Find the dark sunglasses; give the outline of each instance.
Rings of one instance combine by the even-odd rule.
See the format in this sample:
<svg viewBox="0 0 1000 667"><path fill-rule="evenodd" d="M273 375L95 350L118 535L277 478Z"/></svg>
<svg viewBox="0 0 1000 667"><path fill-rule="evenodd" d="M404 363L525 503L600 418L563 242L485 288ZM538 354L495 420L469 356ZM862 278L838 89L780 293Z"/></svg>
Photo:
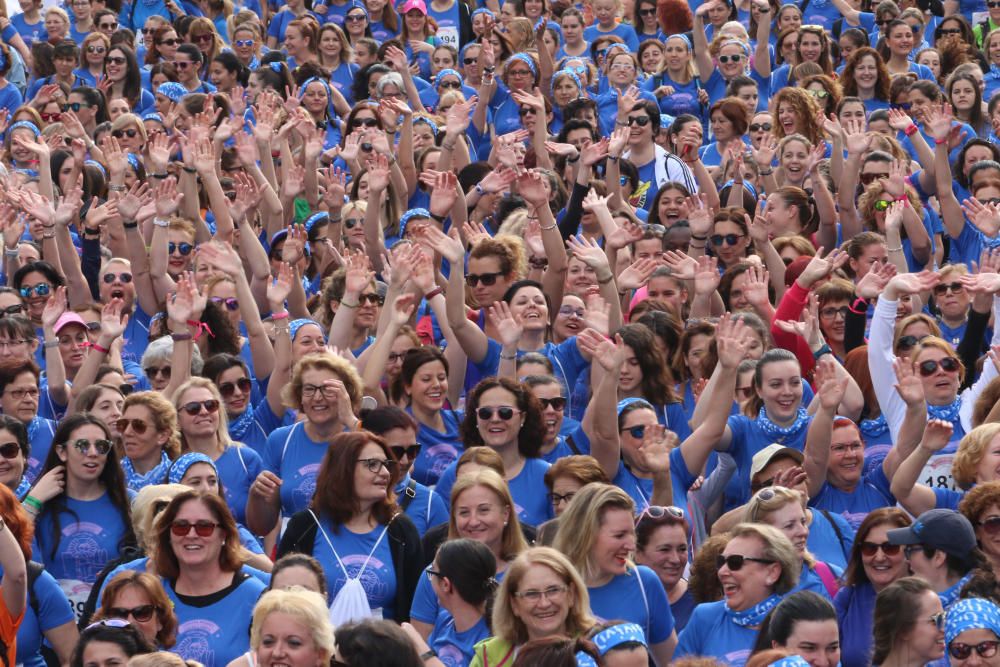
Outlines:
<svg viewBox="0 0 1000 667"><path fill-rule="evenodd" d="M108 30L113 31L118 29L119 25L116 21L113 23L99 24L98 26L100 30Z"/></svg>
<svg viewBox="0 0 1000 667"><path fill-rule="evenodd" d="M990 517L983 521L978 521L974 524L982 529L989 534L994 535L1000 532L1000 517ZM10 459L14 457L6 457Z"/></svg>
<svg viewBox="0 0 1000 667"><path fill-rule="evenodd" d="M633 438L638 439L642 439L645 434L647 426L645 425L639 425L631 427L619 430L621 432L626 432L630 434Z"/></svg>
<svg viewBox="0 0 1000 667"><path fill-rule="evenodd" d="M911 108L911 104L907 102L905 103L891 103L890 106L891 109L896 109L905 111L909 111Z"/></svg>
<svg viewBox="0 0 1000 667"><path fill-rule="evenodd" d="M656 16L656 9L654 8L652 9L639 9L639 15L644 17L649 16Z"/></svg>
<svg viewBox="0 0 1000 667"><path fill-rule="evenodd" d="M949 643L948 652L952 657L963 661L969 657L974 650L978 656L982 658L989 658L995 656L1000 645L1000 641L994 640L987 640L974 645L956 642ZM1000 5L1000 3L995 4Z"/></svg>
<svg viewBox="0 0 1000 667"><path fill-rule="evenodd" d="M356 14L354 15L350 15L346 16L345 21L350 22L361 22L365 21L367 17L363 14Z"/></svg>
<svg viewBox="0 0 1000 667"><path fill-rule="evenodd" d="M48 122L56 122L61 120L61 112L41 112L39 114L43 121Z"/></svg>
<svg viewBox="0 0 1000 667"><path fill-rule="evenodd" d="M168 254L174 254L177 250L182 256L186 256L190 254L194 248L192 244L184 242L177 244L173 242L168 242Z"/></svg>
<svg viewBox="0 0 1000 667"><path fill-rule="evenodd" d="M175 536L184 537L188 535L193 527L196 534L201 537L210 537L220 524L206 520L199 520L193 523L186 520L176 520L171 525L171 531Z"/></svg>
<svg viewBox="0 0 1000 667"><path fill-rule="evenodd" d="M47 283L39 283L33 286L25 287L20 288L20 293L23 298L30 298L33 292L35 296L48 296L51 291L51 286Z"/></svg>
<svg viewBox="0 0 1000 667"><path fill-rule="evenodd" d="M169 380L171 376L171 368L168 366L160 368L152 367L144 369L144 371L148 378L152 378L158 375L163 375L163 377Z"/></svg>
<svg viewBox="0 0 1000 667"><path fill-rule="evenodd" d="M358 303L359 305L363 305L367 303L371 305L376 305L380 306L384 304L384 297L381 296L375 293L371 293L367 294L363 294L359 296Z"/></svg>
<svg viewBox="0 0 1000 667"><path fill-rule="evenodd" d="M345 229L351 230L355 227L363 224L363 220L354 218L344 220L343 224Z"/></svg>
<svg viewBox="0 0 1000 667"><path fill-rule="evenodd" d="M528 115L537 115L537 110L531 107L520 107L518 113L520 117L524 117Z"/></svg>
<svg viewBox="0 0 1000 667"><path fill-rule="evenodd" d="M113 283L117 279L126 284L131 283L133 279L133 275L129 272L123 272L118 274L112 273L108 273L103 276L103 281L107 284Z"/></svg>
<svg viewBox="0 0 1000 667"><path fill-rule="evenodd" d="M721 569L724 565L731 571L740 571L746 562L755 562L763 564L772 564L776 562L775 560L751 557L736 554L727 556L721 554L716 557L717 569Z"/></svg>
<svg viewBox="0 0 1000 667"><path fill-rule="evenodd" d="M68 109L74 112L79 112L83 108L88 108L92 105L86 103L78 102L72 102L67 105Z"/></svg>
<svg viewBox="0 0 1000 667"><path fill-rule="evenodd" d="M721 247L724 243L730 246L734 246L746 235L731 233L726 235L716 234L711 236L711 241L714 246Z"/></svg>
<svg viewBox="0 0 1000 667"><path fill-rule="evenodd" d="M440 83L438 87L444 89L450 89L459 90L462 86L461 82L455 81L445 81Z"/></svg>
<svg viewBox="0 0 1000 667"><path fill-rule="evenodd" d="M377 127L378 121L374 118L355 118L351 120L350 128L355 128L363 126L372 128Z"/></svg>
<svg viewBox="0 0 1000 667"><path fill-rule="evenodd" d="M186 69L195 64L191 61L187 61L184 60L180 61L175 61L172 63L176 69Z"/></svg>
<svg viewBox="0 0 1000 667"><path fill-rule="evenodd" d="M86 439L80 438L69 444L82 454L87 455L92 448L96 449L98 455L103 456L108 454L112 447L111 440L101 439L92 442Z"/></svg>
<svg viewBox="0 0 1000 667"><path fill-rule="evenodd" d="M120 139L126 136L130 138L135 138L138 134L138 130L134 128L131 128L123 130L119 129L112 132L112 136L117 139Z"/></svg>
<svg viewBox="0 0 1000 667"><path fill-rule="evenodd" d="M0 310L0 318L10 315L17 315L23 313L26 307L18 303L4 308Z"/></svg>
<svg viewBox="0 0 1000 667"><path fill-rule="evenodd" d="M102 54L106 52L106 48L101 45L91 45L86 48L87 53L93 53Z"/></svg>
<svg viewBox="0 0 1000 667"><path fill-rule="evenodd" d="M741 54L735 54L727 56L723 55L718 57L719 63L726 64L730 62L737 63L741 62L743 55Z"/></svg>
<svg viewBox="0 0 1000 667"><path fill-rule="evenodd" d="M138 622L146 622L150 620L156 610L155 605L149 604L132 608L112 607L107 610L107 614L108 618L127 619L130 615Z"/></svg>
<svg viewBox="0 0 1000 667"><path fill-rule="evenodd" d="M463 63L466 67L467 66L474 64L477 60L477 58L473 58L467 57L463 59Z"/></svg>
<svg viewBox="0 0 1000 667"><path fill-rule="evenodd" d="M902 551L902 545L891 544L887 542L879 543L865 541L861 543L860 548L861 554L866 557L872 557L880 550L887 556L896 556Z"/></svg>
<svg viewBox="0 0 1000 667"><path fill-rule="evenodd" d="M254 45L254 40L251 39L247 40L236 40L232 43L237 47L244 48L250 47Z"/></svg>
<svg viewBox="0 0 1000 667"><path fill-rule="evenodd" d="M412 444L414 445L400 446L390 446L390 450L397 461L402 460L405 455L411 462L415 459L419 453L421 448L421 444Z"/></svg>
<svg viewBox="0 0 1000 667"><path fill-rule="evenodd" d="M176 46L180 44L181 40L174 38L169 38L171 39L166 39L158 41L157 44L159 45Z"/></svg>
<svg viewBox="0 0 1000 667"><path fill-rule="evenodd" d="M637 117L628 117L626 123L630 127L634 124L640 127L644 127L648 125L652 120L647 116L641 116Z"/></svg>
<svg viewBox="0 0 1000 667"><path fill-rule="evenodd" d="M140 419L134 419L122 418L116 421L116 426L119 434L124 434L130 425L136 435L142 435L148 430L149 426L146 422Z"/></svg>
<svg viewBox="0 0 1000 667"><path fill-rule="evenodd" d="M754 123L749 126L749 131L754 132L762 131L769 132L772 128L772 124L768 122L763 123Z"/></svg>
<svg viewBox="0 0 1000 667"><path fill-rule="evenodd" d="M956 28L940 28L938 31L939 35L948 35L961 34L963 30ZM1000 4L999 2L994 4Z"/></svg>
<svg viewBox="0 0 1000 667"><path fill-rule="evenodd" d="M231 297L227 298L219 297L212 297L211 301L221 307L224 306L227 310L235 312L239 309L239 304L238 299Z"/></svg>
<svg viewBox="0 0 1000 667"><path fill-rule="evenodd" d="M252 381L248 378L244 377L239 379L235 382L224 382L218 386L219 391L223 398L228 398L233 397L237 388L244 395L248 394L251 390L252 386Z"/></svg>
<svg viewBox="0 0 1000 667"><path fill-rule="evenodd" d="M943 296L949 291L954 294L962 293L965 288L960 282L953 282L952 283L946 284L942 283L934 286L933 290L934 296Z"/></svg>
<svg viewBox="0 0 1000 667"><path fill-rule="evenodd" d="M6 443L0 446L0 457L7 459L16 459L20 452L21 452L20 447L17 443Z"/></svg>
<svg viewBox="0 0 1000 667"><path fill-rule="evenodd" d="M194 416L202 413L202 410L209 414L213 414L219 410L219 401L212 399L202 401L195 401L189 402L180 407L189 415Z"/></svg>
<svg viewBox="0 0 1000 667"><path fill-rule="evenodd" d="M481 407L477 409L476 414L479 420L486 421L491 420L496 415L501 421L508 421L512 419L516 412L520 412L511 407L504 406L495 408L487 407Z"/></svg>
<svg viewBox="0 0 1000 667"><path fill-rule="evenodd" d="M919 370L921 375L925 377L931 377L937 370L939 366L942 371L950 373L959 371L959 362L951 357L945 357L939 360L925 360L919 364Z"/></svg>
<svg viewBox="0 0 1000 667"><path fill-rule="evenodd" d="M896 346L898 351L905 351L913 348L925 338L927 337L926 335L918 337L910 335L904 335L899 338Z"/></svg>
<svg viewBox="0 0 1000 667"><path fill-rule="evenodd" d="M127 62L125 57L121 56L110 56L105 59L105 62L109 64L123 65Z"/></svg>
<svg viewBox="0 0 1000 667"><path fill-rule="evenodd" d="M860 174L859 179L862 184L868 185L877 180L882 178L886 178L890 175L886 172L869 172Z"/></svg>
<svg viewBox="0 0 1000 667"><path fill-rule="evenodd" d="M493 286L499 277L503 275L502 271L493 273L473 274L466 274L466 282L470 287L474 288L478 286L480 282L485 286Z"/></svg>
<svg viewBox="0 0 1000 667"><path fill-rule="evenodd" d="M562 397L556 397L552 398L538 398L543 410L549 407L559 412L564 410L566 403L566 398Z"/></svg>
<svg viewBox="0 0 1000 667"><path fill-rule="evenodd" d="M204 33L197 35L192 35L191 39L194 42L209 42L213 41L214 37L213 33Z"/></svg>

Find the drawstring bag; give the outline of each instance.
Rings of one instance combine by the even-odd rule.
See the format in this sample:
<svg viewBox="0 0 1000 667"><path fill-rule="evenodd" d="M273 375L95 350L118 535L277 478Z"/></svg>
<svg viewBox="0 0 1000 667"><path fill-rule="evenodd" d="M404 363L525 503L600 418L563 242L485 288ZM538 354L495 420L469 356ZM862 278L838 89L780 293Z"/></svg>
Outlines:
<svg viewBox="0 0 1000 667"><path fill-rule="evenodd" d="M381 613L374 613L370 606L367 594L361 582L362 577L368 564L387 532L388 526L385 527L355 577L351 577L330 539L316 515L309 510L318 528L336 559L346 578L346 582L336 594L329 607L329 618L334 627L339 627L344 624L359 622L368 618L381 618Z"/></svg>

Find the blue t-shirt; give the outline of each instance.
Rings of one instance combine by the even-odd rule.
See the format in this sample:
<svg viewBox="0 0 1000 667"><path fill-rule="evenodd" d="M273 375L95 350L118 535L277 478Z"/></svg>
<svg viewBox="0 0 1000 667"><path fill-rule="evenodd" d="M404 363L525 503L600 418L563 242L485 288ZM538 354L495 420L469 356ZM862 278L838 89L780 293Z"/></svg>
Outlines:
<svg viewBox="0 0 1000 667"><path fill-rule="evenodd" d="M688 589L681 597L670 605L675 624L675 628L679 633L685 628L696 605L696 603L690 591Z"/></svg>
<svg viewBox="0 0 1000 667"><path fill-rule="evenodd" d="M551 465L540 458L530 458L525 460L524 466L517 476L507 482L515 504L515 508L520 521L529 525L537 526L553 517L553 510L545 495L544 474ZM450 502L450 494L456 478L457 463L453 463L442 474L435 490Z"/></svg>
<svg viewBox="0 0 1000 667"><path fill-rule="evenodd" d="M45 667L45 661L40 654L44 633L66 624L76 622L76 617L70 604L55 578L48 571L41 571L32 587L28 592L29 603L26 607L23 620L17 631L17 664L26 667ZM39 611L35 614L35 606ZM30 603L33 598L34 604Z"/></svg>
<svg viewBox="0 0 1000 667"><path fill-rule="evenodd" d="M113 505L109 494L105 493L95 500L84 501L66 497L66 510L59 515L60 525L59 547L55 547L55 527L52 512L44 512L36 522L35 540L38 548L32 552L59 583L63 592L69 599L79 619L94 582L105 565L119 554L127 528L118 509Z"/></svg>
<svg viewBox="0 0 1000 667"><path fill-rule="evenodd" d="M684 85L671 79L665 71L664 73L647 78L641 85L641 89L652 93L661 86L669 86L675 89L673 94L659 98L658 102L661 112L674 117L684 114L692 114L704 121L705 109L698 99L698 84L695 78Z"/></svg>
<svg viewBox="0 0 1000 667"><path fill-rule="evenodd" d="M835 513L829 513L829 519L820 509L816 509L811 511L813 519L809 529L809 536L807 540L807 548L817 559L837 568L846 569L855 535L855 531L842 515Z"/></svg>
<svg viewBox="0 0 1000 667"><path fill-rule="evenodd" d="M234 445L227 448L221 456L214 461L218 472L219 480L223 487L226 500L235 519L239 523L245 523L246 508L250 486L264 468L260 455L249 447Z"/></svg>
<svg viewBox="0 0 1000 667"><path fill-rule="evenodd" d="M674 621L667 596L657 575L646 566L639 565L629 573L615 576L609 583L599 587L588 587L591 604L591 609L599 621L624 620L638 624L645 631L647 642L651 645L660 643L669 639L674 630Z"/></svg>
<svg viewBox="0 0 1000 667"><path fill-rule="evenodd" d="M581 424L564 416L564 427L567 422L571 422L573 426L569 433L565 434L561 433L557 436L557 444L550 452L541 454L541 458L552 465L561 458L568 456L575 455L576 453L571 446L567 438L572 438L572 443L581 454L586 455L590 454L591 448L590 441Z"/></svg>
<svg viewBox="0 0 1000 667"><path fill-rule="evenodd" d="M802 427L792 434L784 435L770 436L756 419L751 419L743 415L733 415L728 418L728 423L732 436L729 452L735 460L738 466L737 473L726 487L726 510L732 509L748 502L750 495L750 471L753 455L765 448L772 443L777 443L803 452L808 429L812 416L808 417ZM807 405L804 395L802 405Z"/></svg>
<svg viewBox="0 0 1000 667"><path fill-rule="evenodd" d="M281 428L273 432L268 439L266 450L262 458L264 468L278 476L282 481L280 492L283 515L289 516L308 507L316 488L316 477L329 443L313 441L308 435L302 422L298 422L291 426Z"/></svg>
<svg viewBox="0 0 1000 667"><path fill-rule="evenodd" d="M0 89L0 109L6 109L12 113L16 109L23 103L23 96L16 86L9 82Z"/></svg>
<svg viewBox="0 0 1000 667"><path fill-rule="evenodd" d="M617 24L611 31L602 31L596 23L585 28L583 34L583 39L589 43L593 43L597 38L607 35L614 35L620 37L628 47L630 52L634 53L638 50L639 44L639 40L634 28L630 24L622 23Z"/></svg>
<svg viewBox="0 0 1000 667"><path fill-rule="evenodd" d="M30 453L26 463L25 477L32 483L36 481L42 470L45 461L48 455L57 425L54 421L36 416L27 426L28 438L31 446Z"/></svg>
<svg viewBox="0 0 1000 667"><path fill-rule="evenodd" d="M758 634L757 630L734 623L727 617L725 601L698 604L692 613L686 626L679 636L678 645L674 654L674 659L689 656L714 657L723 663L732 667L742 667L750 656Z"/></svg>
<svg viewBox="0 0 1000 667"><path fill-rule="evenodd" d="M286 411L285 415L280 417L274 414L265 398L258 403L248 405L243 414L229 421L229 435L232 440L247 446L262 456L265 450L269 434L284 425L290 425L295 421L291 413Z"/></svg>
<svg viewBox="0 0 1000 667"><path fill-rule="evenodd" d="M46 41L48 36L44 26L44 18L40 16L40 20L34 24L28 24L23 12L10 17L10 21L29 48L36 41ZM20 657L17 662L21 662Z"/></svg>
<svg viewBox="0 0 1000 667"><path fill-rule="evenodd" d="M430 486L436 484L444 471L458 459L462 447L460 425L463 418L462 413L447 409L440 412L445 430L441 432L421 423L417 432L417 442L422 447L411 467L410 473L418 482ZM447 502L448 496L438 491ZM412 416L412 411L408 408L406 409Z"/></svg>
<svg viewBox="0 0 1000 667"><path fill-rule="evenodd" d="M637 477L625 464L621 459L613 484L619 487L629 495L635 502L637 512L643 512L650 504L650 500L653 494L653 479ZM672 505L686 509L687 505L687 491L693 483L696 476L691 475L683 459L680 448L678 447L670 452L670 469L673 494Z"/></svg>
<svg viewBox="0 0 1000 667"><path fill-rule="evenodd" d="M863 476L852 492L846 492L836 488L828 482L824 483L818 494L809 500L809 506L842 515L848 521L852 528L856 530L867 514L875 509L894 506L897 502L890 490L890 484L880 464Z"/></svg>
<svg viewBox="0 0 1000 667"><path fill-rule="evenodd" d="M223 667L249 650L250 611L266 588L265 584L255 577L241 573L236 573L233 585L223 591L211 595L195 597L179 595L174 589L174 582L161 579L168 596L173 604L178 623L176 642L171 651L186 660L195 660L207 667Z"/></svg>
<svg viewBox="0 0 1000 667"><path fill-rule="evenodd" d="M328 583L329 597L332 601L346 583L348 578L360 578L372 611L381 609L383 618L393 618L397 581L386 526L378 525L367 533L357 534L340 525L335 532L333 523L327 517L320 515L321 530L317 530L312 554L322 565Z"/></svg>
<svg viewBox="0 0 1000 667"><path fill-rule="evenodd" d="M445 610L441 608L435 621L434 626L427 643L446 667L465 667L471 663L473 657L475 644L491 636L485 617L470 628L462 632L456 630L453 617Z"/></svg>
<svg viewBox="0 0 1000 667"><path fill-rule="evenodd" d="M355 102L352 90L354 78L360 69L357 64L342 62L331 73L330 80L330 84L340 92L344 97L349 105L353 106Z"/></svg>
<svg viewBox="0 0 1000 667"><path fill-rule="evenodd" d="M434 490L414 480L412 491L409 484L411 478L408 473L396 486L397 503L401 506L405 503L405 511L415 525L419 534L423 536L428 528L447 522L449 517L448 507L441 496Z"/></svg>
<svg viewBox="0 0 1000 667"><path fill-rule="evenodd" d="M841 588L834 600L841 640L841 667L869 667L871 663L871 653L873 633L873 617L876 594L870 583L862 583L858 585Z"/></svg>
<svg viewBox="0 0 1000 667"><path fill-rule="evenodd" d="M572 405L574 396L574 388L580 375L589 370L590 364L580 352L576 336L573 336L557 344L548 342L537 352L547 357L552 363L554 375L560 382L567 393L568 400ZM502 344L492 339L488 339L488 346L486 355L483 360L472 366L479 372L481 377L496 376L499 367ZM517 356L521 357L526 351L518 350Z"/></svg>

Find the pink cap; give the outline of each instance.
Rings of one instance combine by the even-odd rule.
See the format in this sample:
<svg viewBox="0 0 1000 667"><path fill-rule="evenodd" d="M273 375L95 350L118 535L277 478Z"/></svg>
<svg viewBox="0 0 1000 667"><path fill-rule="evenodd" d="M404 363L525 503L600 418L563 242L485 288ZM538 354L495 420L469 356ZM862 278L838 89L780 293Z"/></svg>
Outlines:
<svg viewBox="0 0 1000 667"><path fill-rule="evenodd" d="M65 312L57 321L54 327L54 331L57 335L65 327L72 324L76 324L86 329L87 325L86 321L77 313L73 312Z"/></svg>
<svg viewBox="0 0 1000 667"><path fill-rule="evenodd" d="M398 12L403 15L414 9L419 10L422 14L427 15L427 9L424 0L407 0L402 6Z"/></svg>

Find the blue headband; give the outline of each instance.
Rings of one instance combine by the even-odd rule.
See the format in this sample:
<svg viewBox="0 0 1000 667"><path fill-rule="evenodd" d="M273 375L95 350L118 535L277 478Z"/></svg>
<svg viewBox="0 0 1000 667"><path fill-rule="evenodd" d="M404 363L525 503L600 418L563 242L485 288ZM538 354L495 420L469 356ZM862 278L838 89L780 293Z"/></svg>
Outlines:
<svg viewBox="0 0 1000 667"><path fill-rule="evenodd" d="M756 200L758 196L755 187L749 181L744 181L743 185L746 191ZM735 186L735 180L730 180L722 186L722 190L726 187ZM661 127L665 127L662 124L661 122Z"/></svg>
<svg viewBox="0 0 1000 667"><path fill-rule="evenodd" d="M359 9L363 11L366 19L370 22L370 16L368 11L365 5L355 0L348 9L345 13L345 17L351 10L355 9Z"/></svg>
<svg viewBox="0 0 1000 667"><path fill-rule="evenodd" d="M612 43L607 47L603 49L599 52L599 55L604 56L610 51L615 48L621 48L623 53L632 53L630 49L626 44L620 43Z"/></svg>
<svg viewBox="0 0 1000 667"><path fill-rule="evenodd" d="M462 81L462 75L457 71L453 69L449 68L445 68L440 71L435 77L433 83L433 87L436 88L439 86L444 76L450 75L455 76L458 80L461 85Z"/></svg>
<svg viewBox="0 0 1000 667"><path fill-rule="evenodd" d="M577 667L597 667L597 663L592 656L585 652L580 651L576 653L575 658Z"/></svg>
<svg viewBox="0 0 1000 667"><path fill-rule="evenodd" d="M96 161L92 160L86 160L83 165L87 165L95 167L100 170L100 171L104 177L107 177L107 172L102 164Z"/></svg>
<svg viewBox="0 0 1000 667"><path fill-rule="evenodd" d="M318 77L310 77L300 86L299 93L299 99L303 98L307 88L312 82L318 82L322 84L327 93L328 99L331 97L330 88L329 84L324 80Z"/></svg>
<svg viewBox="0 0 1000 667"><path fill-rule="evenodd" d="M947 611L945 625L945 640L948 645L962 632L972 629L986 629L991 631L1000 639L1000 607L992 601L979 598L969 598L958 601Z"/></svg>
<svg viewBox="0 0 1000 667"><path fill-rule="evenodd" d="M211 466L218 476L217 467L210 457L202 453L194 452L187 452L176 459L171 465L168 472L168 483L180 483L189 468L197 463L205 463Z"/></svg>
<svg viewBox="0 0 1000 667"><path fill-rule="evenodd" d="M634 404L641 404L641 406L655 411L652 405L646 399L635 397L620 400L617 405L617 414L619 418L625 409Z"/></svg>
<svg viewBox="0 0 1000 667"><path fill-rule="evenodd" d="M329 220L329 212L321 211L311 215L304 223L305 230L307 234L310 233L312 228L319 222L325 218Z"/></svg>
<svg viewBox="0 0 1000 667"><path fill-rule="evenodd" d="M41 133L38 127L32 122L23 120L13 123L8 129L8 135L12 134L15 130L24 128L30 130L36 138L40 136Z"/></svg>
<svg viewBox="0 0 1000 667"><path fill-rule="evenodd" d="M677 33L668 37L666 41L675 38L681 39L686 45L689 51L693 49L692 43L690 39L685 34L681 33Z"/></svg>
<svg viewBox="0 0 1000 667"><path fill-rule="evenodd" d="M320 330L325 342L326 337L321 326L314 320L306 318L294 319L290 324L290 338L293 342L298 332L303 326L311 324L317 326Z"/></svg>
<svg viewBox="0 0 1000 667"><path fill-rule="evenodd" d="M494 20L496 18L494 13L490 10L486 8L480 8L473 11L470 18L473 19L478 15L485 14Z"/></svg>
<svg viewBox="0 0 1000 667"><path fill-rule="evenodd" d="M720 45L720 49L728 45L732 44L736 44L740 46L744 53L749 59L750 54L751 55L749 46L743 42L737 39L728 39Z"/></svg>
<svg viewBox="0 0 1000 667"><path fill-rule="evenodd" d="M524 53L515 53L508 60L508 67L512 61L517 60L524 62L529 68L533 75L537 78L538 74L537 67L533 59L528 55Z"/></svg>
<svg viewBox="0 0 1000 667"><path fill-rule="evenodd" d="M429 211L424 208L414 208L409 210L401 216L399 226L399 236L402 240L405 236L406 227L411 219L417 217L430 218L432 217Z"/></svg>
<svg viewBox="0 0 1000 667"><path fill-rule="evenodd" d="M141 118L142 121L147 121L147 120L159 122L159 123L163 124L163 120L159 113L153 112L151 113L144 114Z"/></svg>
<svg viewBox="0 0 1000 667"><path fill-rule="evenodd" d="M415 125L419 123L425 124L430 127L434 136L437 137L439 132L439 128L435 122L429 118L421 116L414 119L413 124Z"/></svg>
<svg viewBox="0 0 1000 667"><path fill-rule="evenodd" d="M176 103L188 93L187 89L182 84L175 82L165 82L157 87L156 93L165 97Z"/></svg>
<svg viewBox="0 0 1000 667"><path fill-rule="evenodd" d="M39 178L39 174L38 170L23 168L14 169L15 173L19 173L27 176L31 178Z"/></svg>
<svg viewBox="0 0 1000 667"><path fill-rule="evenodd" d="M137 172L139 171L140 165L138 158L135 154L131 153L127 153L126 158L130 166Z"/></svg>
<svg viewBox="0 0 1000 667"><path fill-rule="evenodd" d="M602 630L592 637L591 641L596 645L601 656L603 656L611 650L620 645L626 643L636 642L644 646L648 646L643 630L639 625L632 623L623 623L611 626Z"/></svg>
<svg viewBox="0 0 1000 667"><path fill-rule="evenodd" d="M572 69L564 69L557 72L553 75L551 84L549 85L553 93L556 80L556 78L562 75L567 75L571 77L580 91L581 95L583 94L584 87L578 75Z"/></svg>
<svg viewBox="0 0 1000 667"><path fill-rule="evenodd" d="M797 654L792 656L789 656L775 662L770 663L769 667L809 667L810 663Z"/></svg>

